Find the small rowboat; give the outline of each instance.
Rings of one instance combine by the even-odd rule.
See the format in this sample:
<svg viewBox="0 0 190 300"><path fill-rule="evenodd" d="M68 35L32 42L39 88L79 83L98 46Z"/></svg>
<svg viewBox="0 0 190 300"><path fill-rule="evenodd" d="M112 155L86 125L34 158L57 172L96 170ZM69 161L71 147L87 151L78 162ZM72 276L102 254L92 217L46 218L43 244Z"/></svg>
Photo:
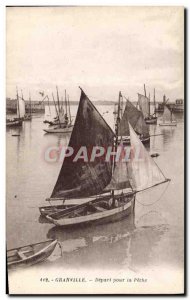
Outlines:
<svg viewBox="0 0 190 300"><path fill-rule="evenodd" d="M47 241L38 243L25 246L18 248L7 250L7 260L8 268L26 267L39 263L43 261L51 255L55 248L57 244L57 240L49 240Z"/></svg>
<svg viewBox="0 0 190 300"><path fill-rule="evenodd" d="M151 157L158 157L160 155L158 153L155 153L151 154Z"/></svg>

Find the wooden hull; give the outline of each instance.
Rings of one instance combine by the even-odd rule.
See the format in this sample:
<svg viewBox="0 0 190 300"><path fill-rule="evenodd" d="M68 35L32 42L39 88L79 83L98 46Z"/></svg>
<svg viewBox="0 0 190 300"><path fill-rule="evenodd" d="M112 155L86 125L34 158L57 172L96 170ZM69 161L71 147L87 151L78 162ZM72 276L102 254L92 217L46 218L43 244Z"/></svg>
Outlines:
<svg viewBox="0 0 190 300"><path fill-rule="evenodd" d="M41 244L41 250L39 244L26 246L21 248L9 250L7 252L7 257L8 267L10 268L25 267L33 265L39 263L43 261L51 255L55 248L57 244L57 240L48 242L47 243L44 247L44 243ZM26 256L24 253L29 253L33 251L31 249L30 251L30 247L33 247L35 253L31 255ZM28 248L29 248L29 250L24 250ZM13 255L10 254L14 253L13 254Z"/></svg>
<svg viewBox="0 0 190 300"><path fill-rule="evenodd" d="M173 122L169 123L168 121L168 123L166 122L164 123L160 123L159 126L177 126L177 122Z"/></svg>
<svg viewBox="0 0 190 300"><path fill-rule="evenodd" d="M146 124L150 124L149 125L153 124L157 124L157 117L153 117L151 118L145 118L145 119Z"/></svg>
<svg viewBox="0 0 190 300"><path fill-rule="evenodd" d="M73 129L73 126L70 127L64 128L58 128L60 127L49 129L51 128L45 129L43 130L47 133L71 133Z"/></svg>
<svg viewBox="0 0 190 300"><path fill-rule="evenodd" d="M67 205L62 204L58 205L54 205L39 207L40 214L43 216L51 215L52 214L61 211L59 210L68 209L66 208L70 207L74 206L74 204L72 205Z"/></svg>
<svg viewBox="0 0 190 300"><path fill-rule="evenodd" d="M127 202L120 206L115 208L109 209L103 211L97 212L87 215L85 215L74 217L69 218L69 217L64 218L56 219L50 216L45 217L56 226L69 227L76 227L81 226L98 225L103 224L111 222L115 222L120 220L124 218L132 213L134 209L135 195L131 196Z"/></svg>

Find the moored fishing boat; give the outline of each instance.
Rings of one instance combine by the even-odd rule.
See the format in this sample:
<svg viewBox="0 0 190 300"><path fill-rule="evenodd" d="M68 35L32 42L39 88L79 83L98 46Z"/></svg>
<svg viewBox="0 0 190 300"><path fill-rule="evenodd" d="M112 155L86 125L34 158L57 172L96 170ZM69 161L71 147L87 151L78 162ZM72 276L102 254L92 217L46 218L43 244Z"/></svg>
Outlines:
<svg viewBox="0 0 190 300"><path fill-rule="evenodd" d="M140 139L142 143L146 144L150 142L149 128L147 124L145 122L142 112L135 107L127 98L125 108L123 115L120 115L120 120L121 118L118 134L118 141L119 143L122 138L124 144L127 145L131 144L130 143L130 137L129 122L135 131ZM123 97L121 93L119 95L119 102L121 101L122 97Z"/></svg>
<svg viewBox="0 0 190 300"><path fill-rule="evenodd" d="M43 261L51 255L55 248L57 244L57 240L50 240L48 241L42 242L25 246L8 250L7 251L7 262L8 268L26 267L29 266L36 264Z"/></svg>
<svg viewBox="0 0 190 300"><path fill-rule="evenodd" d="M135 197L136 193L140 191L168 181L159 169L144 147L129 123L131 149L140 148L140 151L143 155L144 161L140 163L139 169L139 161L123 161L126 155L122 140L118 147L118 133L120 126L120 117L118 112L115 135L103 118L83 91L81 89L81 96L74 128L70 140L68 148L73 149L80 147L82 148L87 147L99 149L104 145L104 147L114 149L114 153L120 153L120 158L118 161L114 155L113 159L106 160L98 155L94 156L95 160L81 160L77 161L66 156L63 162L61 170L51 196L49 200L71 200L78 198L79 204L67 209L60 209L60 211L46 216L47 220L58 226L68 227L73 226L99 224L118 221L130 214L134 211ZM134 153L131 152L132 158Z"/></svg>

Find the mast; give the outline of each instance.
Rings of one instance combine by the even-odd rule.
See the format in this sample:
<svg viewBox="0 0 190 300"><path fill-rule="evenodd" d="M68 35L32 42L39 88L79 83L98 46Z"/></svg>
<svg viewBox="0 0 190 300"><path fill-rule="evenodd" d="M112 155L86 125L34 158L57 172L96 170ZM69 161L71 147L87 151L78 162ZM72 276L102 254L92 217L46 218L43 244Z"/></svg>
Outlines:
<svg viewBox="0 0 190 300"><path fill-rule="evenodd" d="M58 108L58 113L60 113L60 107L59 98L58 87L56 85L57 94Z"/></svg>
<svg viewBox="0 0 190 300"><path fill-rule="evenodd" d="M47 94L48 104L49 110L50 116L51 114L50 105L49 100L49 96Z"/></svg>
<svg viewBox="0 0 190 300"><path fill-rule="evenodd" d="M166 97L164 93L163 100L164 105L166 101Z"/></svg>
<svg viewBox="0 0 190 300"><path fill-rule="evenodd" d="M117 150L118 140L118 131L120 120L120 111L121 107L120 109L121 102L120 100L122 96L121 94L121 90L119 93L118 104L117 118L116 120L115 133L116 137L115 142L115 148L116 146L115 150Z"/></svg>
<svg viewBox="0 0 190 300"><path fill-rule="evenodd" d="M171 124L172 122L172 109L170 109L171 115Z"/></svg>
<svg viewBox="0 0 190 300"><path fill-rule="evenodd" d="M146 88L144 83L144 88L145 98L146 96Z"/></svg>
<svg viewBox="0 0 190 300"><path fill-rule="evenodd" d="M56 105L53 93L52 92L52 96L55 107L57 116L60 126L61 128L61 125L58 111Z"/></svg>
<svg viewBox="0 0 190 300"><path fill-rule="evenodd" d="M30 111L29 109L30 113L30 117L32 115L31 108L31 95L29 91L29 105Z"/></svg>
<svg viewBox="0 0 190 300"><path fill-rule="evenodd" d="M155 87L154 90L154 113L156 117L156 106L155 93Z"/></svg>
<svg viewBox="0 0 190 300"><path fill-rule="evenodd" d="M150 116L150 92L149 94L149 118Z"/></svg>
<svg viewBox="0 0 190 300"><path fill-rule="evenodd" d="M20 113L19 100L18 89L16 86L16 90L17 102L18 114L19 120L20 118Z"/></svg>
<svg viewBox="0 0 190 300"><path fill-rule="evenodd" d="M66 115L67 117L67 103L66 92L66 88L65 91L65 103Z"/></svg>
<svg viewBox="0 0 190 300"><path fill-rule="evenodd" d="M70 108L69 95L68 96L68 110L70 122L71 125L71 113Z"/></svg>
<svg viewBox="0 0 190 300"><path fill-rule="evenodd" d="M118 134L120 119L120 108L121 102L120 100L122 96L121 94L121 90L119 93L118 104L117 116L115 126L115 132L114 147L114 152L117 152L118 142ZM115 158L115 156L114 156L112 168L112 175L113 173L113 172L115 168L116 163Z"/></svg>
<svg viewBox="0 0 190 300"><path fill-rule="evenodd" d="M23 91L21 89L22 99L24 101L23 95Z"/></svg>
<svg viewBox="0 0 190 300"><path fill-rule="evenodd" d="M118 106L116 122L115 127L115 139L113 140L114 142L114 152L117 153L118 143L118 132L120 120L120 111L121 107L120 109L121 101L120 102L121 95L121 91L119 91ZM112 176L113 176L116 165L116 158L114 154L112 165ZM113 199L112 198L113 202L114 203L115 203L114 194L114 189L112 189L111 192Z"/></svg>

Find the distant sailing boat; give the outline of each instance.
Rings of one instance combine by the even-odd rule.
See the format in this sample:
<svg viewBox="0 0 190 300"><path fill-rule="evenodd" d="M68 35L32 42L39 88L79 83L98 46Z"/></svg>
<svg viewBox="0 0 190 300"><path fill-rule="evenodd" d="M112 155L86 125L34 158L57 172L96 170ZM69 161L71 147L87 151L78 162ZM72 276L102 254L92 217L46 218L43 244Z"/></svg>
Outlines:
<svg viewBox="0 0 190 300"><path fill-rule="evenodd" d="M149 95L149 99L146 95L146 89L144 84L145 95L143 95L138 93L138 104L139 108L142 112L146 123L149 124L155 124L157 123L156 110L155 93L155 88L154 91L154 114L151 114L150 111L150 93Z"/></svg>
<svg viewBox="0 0 190 300"><path fill-rule="evenodd" d="M61 208L58 212L47 214L46 218L55 225L65 227L83 225L108 223L120 220L134 211L135 197L137 192L168 181L149 155L137 136L131 125L129 124L131 146L133 150L137 147L140 147L140 151L145 156L143 161L137 162L133 161L129 162L123 161L123 141L118 147L118 132L120 120L119 113L115 130L115 134L99 113L81 88L81 97L74 127L70 138L69 147L77 148L82 147L98 147L102 146L106 147L113 146L115 153L120 146L122 160L116 161L116 158L107 160L97 157L93 160L75 162L69 157L65 157L61 170L54 188L51 197L48 201L54 201L59 200L63 201L73 199L77 199L80 204L65 209ZM130 153L132 158L134 153Z"/></svg>
<svg viewBox="0 0 190 300"><path fill-rule="evenodd" d="M164 108L164 112L162 118L162 123L159 123L160 126L177 126L177 122L173 117L173 115L172 110L169 109L167 105L165 105Z"/></svg>
<svg viewBox="0 0 190 300"><path fill-rule="evenodd" d="M145 122L142 112L137 109L129 100L127 100L124 112L121 118L118 134L119 136L118 140L122 139L125 145L126 144L130 144L130 137L129 122L135 131L139 137L141 141L145 144L150 142L149 128ZM119 98L119 102L121 101L122 97L121 93L120 91Z"/></svg>
<svg viewBox="0 0 190 300"><path fill-rule="evenodd" d="M23 105L23 100L19 97L18 93L18 89L16 94L17 98L17 117L12 119L6 119L6 127L13 127L22 126L23 118L23 112L25 115L25 102Z"/></svg>
<svg viewBox="0 0 190 300"><path fill-rule="evenodd" d="M70 109L69 96L67 99L66 90L65 91L65 111L64 113L63 103L62 106L60 104L58 90L57 86L57 100L58 104L56 107L56 105L53 94L52 95L55 107L56 113L56 117L54 121L54 122L51 123L50 126L55 125L57 125L53 128L44 129L45 132L48 133L71 133L73 129L72 121ZM47 121L46 122L47 124Z"/></svg>

